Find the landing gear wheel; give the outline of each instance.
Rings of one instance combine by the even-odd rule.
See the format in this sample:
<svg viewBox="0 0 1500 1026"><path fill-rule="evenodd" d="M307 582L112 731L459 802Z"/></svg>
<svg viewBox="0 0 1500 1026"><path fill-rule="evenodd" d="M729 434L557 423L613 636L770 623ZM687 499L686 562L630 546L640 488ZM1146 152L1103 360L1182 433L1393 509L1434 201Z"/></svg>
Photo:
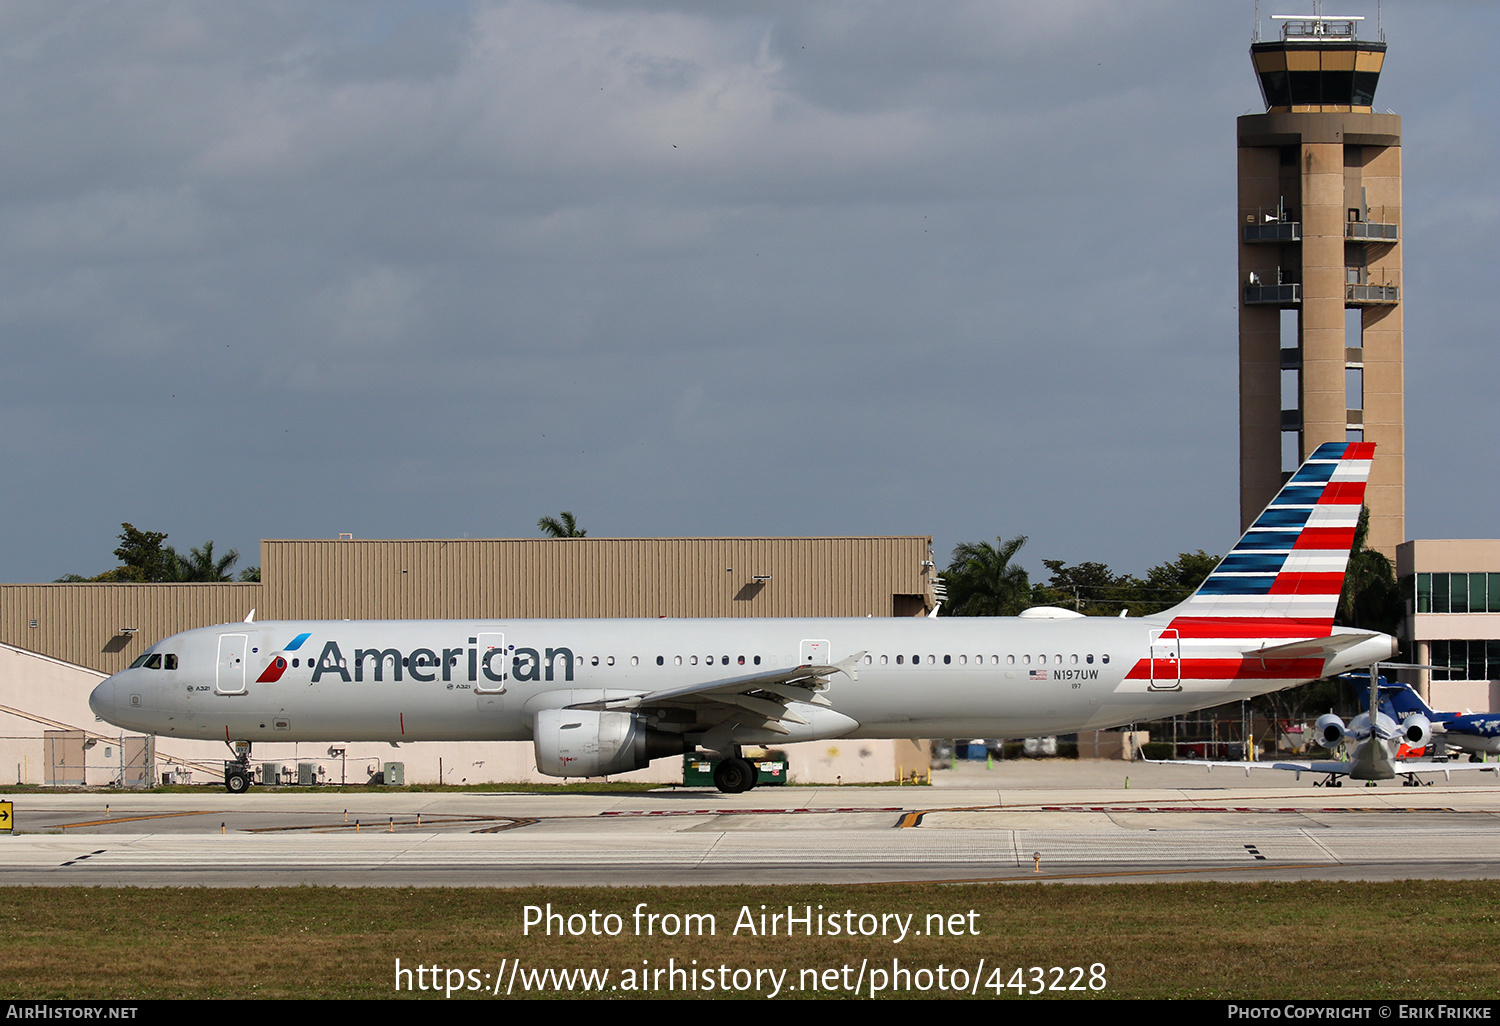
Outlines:
<svg viewBox="0 0 1500 1026"><path fill-rule="evenodd" d="M743 758L730 758L719 762L714 771L714 784L721 792L732 794L742 793L751 789L756 783L756 771L754 766Z"/></svg>
<svg viewBox="0 0 1500 1026"><path fill-rule="evenodd" d="M249 790L251 783L248 770L231 770L226 773L224 782L227 792L235 794L242 794Z"/></svg>

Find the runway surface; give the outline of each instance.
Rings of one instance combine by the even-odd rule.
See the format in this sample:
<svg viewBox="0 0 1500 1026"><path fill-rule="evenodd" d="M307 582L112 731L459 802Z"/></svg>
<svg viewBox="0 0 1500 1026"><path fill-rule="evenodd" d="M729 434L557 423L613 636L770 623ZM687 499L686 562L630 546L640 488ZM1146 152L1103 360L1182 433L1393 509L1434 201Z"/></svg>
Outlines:
<svg viewBox="0 0 1500 1026"><path fill-rule="evenodd" d="M10 885L258 886L308 884L351 886L476 886L951 881L1123 882L1157 880L1500 878L1500 789L1490 783L1437 783L1430 787L1204 786L1161 786L1162 775L1134 768L1135 788L1120 787L1121 769L1050 767L1021 778L955 774L943 787L762 788L736 797L698 789L636 793L557 794L259 791L237 796L206 789L202 794L0 793L15 803L18 835L0 838L0 882Z"/></svg>

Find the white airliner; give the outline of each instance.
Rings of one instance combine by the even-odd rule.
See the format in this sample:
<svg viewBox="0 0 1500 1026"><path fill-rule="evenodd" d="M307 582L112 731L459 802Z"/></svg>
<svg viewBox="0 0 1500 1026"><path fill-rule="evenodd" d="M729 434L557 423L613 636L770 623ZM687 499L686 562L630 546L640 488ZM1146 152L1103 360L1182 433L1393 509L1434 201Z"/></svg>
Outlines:
<svg viewBox="0 0 1500 1026"><path fill-rule="evenodd" d="M226 765L226 787L235 792L249 787L248 742L532 740L539 771L559 777L600 776L643 768L653 759L701 749L721 756L714 783L727 793L747 790L756 777L740 746L838 738L1017 737L1116 727L1260 695L1391 657L1395 639L1331 624L1373 456L1373 443L1329 443L1314 452L1193 596L1168 611L1142 618L1088 618L1063 609L1035 608L1015 618L943 618L260 622L205 627L166 638L94 690L89 703L98 716L121 727L171 737L224 740L238 750L238 762Z"/></svg>

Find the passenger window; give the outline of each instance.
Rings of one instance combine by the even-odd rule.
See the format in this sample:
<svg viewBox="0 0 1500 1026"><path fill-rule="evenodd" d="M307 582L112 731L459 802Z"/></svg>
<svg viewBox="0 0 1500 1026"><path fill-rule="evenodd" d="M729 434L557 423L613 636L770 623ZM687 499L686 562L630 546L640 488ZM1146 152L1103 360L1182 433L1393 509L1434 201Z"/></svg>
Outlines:
<svg viewBox="0 0 1500 1026"><path fill-rule="evenodd" d="M615 666L615 657L611 655L607 657L606 662L607 666Z"/></svg>
<svg viewBox="0 0 1500 1026"><path fill-rule="evenodd" d="M1103 654L1101 657L1101 663L1108 664L1110 660L1109 654Z"/></svg>
<svg viewBox="0 0 1500 1026"><path fill-rule="evenodd" d="M761 665L761 657L758 655L756 655L753 660L755 665Z"/></svg>
<svg viewBox="0 0 1500 1026"><path fill-rule="evenodd" d="M664 656L660 655L656 657L656 665L660 666L664 665Z"/></svg>
<svg viewBox="0 0 1500 1026"><path fill-rule="evenodd" d="M904 656L899 653L896 657L896 662L899 666L903 664Z"/></svg>
<svg viewBox="0 0 1500 1026"><path fill-rule="evenodd" d="M746 662L746 657L741 654L738 658L738 664L743 666Z"/></svg>
<svg viewBox="0 0 1500 1026"><path fill-rule="evenodd" d="M674 661L675 665L680 666L683 664L683 658L679 655L674 657Z"/></svg>
<svg viewBox="0 0 1500 1026"><path fill-rule="evenodd" d="M950 655L944 654L943 660L945 665L951 664L952 660Z"/></svg>
<svg viewBox="0 0 1500 1026"><path fill-rule="evenodd" d="M698 658L695 654L689 657L689 663L694 666L698 665Z"/></svg>
<svg viewBox="0 0 1500 1026"><path fill-rule="evenodd" d="M1086 663L1091 664L1094 662L1094 655L1091 653L1086 655Z"/></svg>

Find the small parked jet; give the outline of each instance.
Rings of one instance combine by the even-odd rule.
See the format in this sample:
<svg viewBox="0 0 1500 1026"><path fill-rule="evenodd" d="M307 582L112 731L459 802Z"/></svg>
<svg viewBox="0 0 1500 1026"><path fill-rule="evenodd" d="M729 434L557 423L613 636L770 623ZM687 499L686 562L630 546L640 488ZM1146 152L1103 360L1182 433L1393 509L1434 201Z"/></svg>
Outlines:
<svg viewBox="0 0 1500 1026"><path fill-rule="evenodd" d="M249 787L248 743L290 741L532 740L539 771L559 777L591 777L640 769L654 759L703 749L721 756L714 783L727 793L750 789L756 776L740 747L835 738L1026 737L1114 727L1248 698L1391 657L1396 643L1386 635L1333 626L1332 622L1371 464L1373 443L1330 443L1319 447L1191 597L1164 613L1138 618L1089 618L1058 608L1033 608L1014 618L947 618L249 622L194 629L157 642L128 668L99 684L89 701L98 716L119 726L169 737L223 739L238 753L225 772L231 792Z"/></svg>
<svg viewBox="0 0 1500 1026"><path fill-rule="evenodd" d="M1227 766L1245 770L1246 776L1255 769L1293 772L1298 780L1303 772L1326 775L1315 786L1342 786L1341 777L1370 782L1403 777L1405 786L1419 786L1418 774L1441 773L1449 780L1453 772L1475 771L1500 772L1500 764L1459 763L1407 757L1406 752L1423 750L1435 737L1433 714L1406 684L1388 685L1375 664L1367 675L1346 674L1345 678L1355 685L1368 708L1347 724L1334 713L1323 714L1315 723L1315 743L1332 751L1344 746L1348 751L1348 758L1302 762L1208 762L1196 760L1148 760L1157 763L1203 767L1209 770ZM1377 702L1372 698L1373 694L1408 692L1420 711L1403 699L1404 712L1388 698Z"/></svg>

